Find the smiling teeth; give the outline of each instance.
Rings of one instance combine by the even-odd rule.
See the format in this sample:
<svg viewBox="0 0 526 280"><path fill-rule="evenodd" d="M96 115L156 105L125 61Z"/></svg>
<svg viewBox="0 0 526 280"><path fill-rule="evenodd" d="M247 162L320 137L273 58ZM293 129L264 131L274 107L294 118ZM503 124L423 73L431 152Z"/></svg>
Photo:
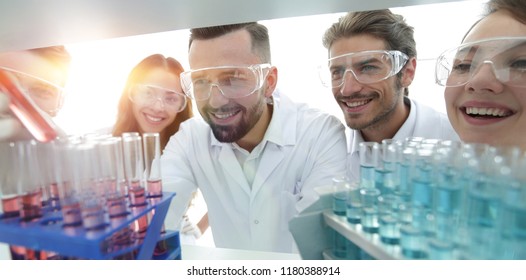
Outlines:
<svg viewBox="0 0 526 280"><path fill-rule="evenodd" d="M225 119L235 115L237 113L233 112L235 113L222 114L218 114L216 113L213 115L217 118L221 119Z"/></svg>
<svg viewBox="0 0 526 280"><path fill-rule="evenodd" d="M347 106L353 108L351 107L356 107L361 106L369 102L367 101L369 100L365 100L363 101L347 102L345 103Z"/></svg>
<svg viewBox="0 0 526 280"><path fill-rule="evenodd" d="M466 109L466 113L470 115L482 115L489 116L504 117L510 114L505 110L497 108L483 108L471 107L467 107Z"/></svg>
<svg viewBox="0 0 526 280"><path fill-rule="evenodd" d="M145 116L151 121L155 122L159 122L163 119L161 118L157 118L147 115Z"/></svg>

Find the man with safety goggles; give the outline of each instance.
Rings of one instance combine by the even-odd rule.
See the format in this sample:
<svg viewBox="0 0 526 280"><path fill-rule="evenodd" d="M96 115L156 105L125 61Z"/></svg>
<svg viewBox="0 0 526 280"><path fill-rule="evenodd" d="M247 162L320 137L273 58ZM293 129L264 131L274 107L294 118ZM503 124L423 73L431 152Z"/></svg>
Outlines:
<svg viewBox="0 0 526 280"><path fill-rule="evenodd" d="M63 46L54 46L41 48L0 53L0 70L5 72L16 81L18 85L39 109L53 118L61 108L64 100L64 92L63 88L66 82L71 59L70 55ZM0 91L0 139L16 139L24 136L28 133L23 130L20 122L13 117L8 108L9 102L9 97L4 93Z"/></svg>
<svg viewBox="0 0 526 280"><path fill-rule="evenodd" d="M182 88L187 95L194 99L202 119L195 118L182 123L179 131L170 140L162 156L163 180L167 189L173 188L181 198L199 187L207 204L210 224L216 246L220 247L277 252L293 252L295 247L288 223L291 218L316 199L313 188L330 184L332 177L345 172L346 150L344 127L337 118L301 104L296 104L284 95L278 95L276 89L278 74L277 68L271 65L268 31L263 25L254 22L241 24L191 29L189 56L190 70L180 74Z"/></svg>
<svg viewBox="0 0 526 280"><path fill-rule="evenodd" d="M320 77L323 84L332 89L333 95L343 112L347 125L351 130L349 142L349 176L352 181L360 180L360 165L359 144L365 141L380 142L385 139L405 140L410 137L420 137L438 139L457 140L458 138L445 115L413 100L408 97L408 87L412 83L416 69L416 47L413 35L413 28L407 25L403 17L392 13L388 10L376 10L378 11L355 12L348 13L326 31L323 38L323 44L328 50L329 59L320 68Z"/></svg>

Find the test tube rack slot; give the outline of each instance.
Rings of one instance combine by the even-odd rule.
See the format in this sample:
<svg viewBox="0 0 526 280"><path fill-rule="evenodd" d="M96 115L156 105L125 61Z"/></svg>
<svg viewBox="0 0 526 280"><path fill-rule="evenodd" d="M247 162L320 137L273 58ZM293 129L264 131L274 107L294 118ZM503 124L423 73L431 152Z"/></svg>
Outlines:
<svg viewBox="0 0 526 280"><path fill-rule="evenodd" d="M360 224L352 224L347 221L345 216L339 216L333 213L334 212L330 209L323 211L323 219L327 226L328 226L343 236L373 258L379 260L392 260L403 259L399 245L390 245L381 242L379 234L375 233L368 233L363 231ZM323 257L326 259L330 259L337 258L327 252L323 252Z"/></svg>

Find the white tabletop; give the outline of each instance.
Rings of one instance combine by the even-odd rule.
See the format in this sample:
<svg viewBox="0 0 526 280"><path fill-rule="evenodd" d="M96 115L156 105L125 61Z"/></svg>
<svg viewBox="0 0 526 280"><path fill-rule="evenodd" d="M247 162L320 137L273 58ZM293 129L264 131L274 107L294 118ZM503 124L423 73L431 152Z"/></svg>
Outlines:
<svg viewBox="0 0 526 280"><path fill-rule="evenodd" d="M220 248L206 247L194 245L187 245L183 244L181 247L182 256L182 260L300 260L301 258L299 254L256 251L234 249Z"/></svg>

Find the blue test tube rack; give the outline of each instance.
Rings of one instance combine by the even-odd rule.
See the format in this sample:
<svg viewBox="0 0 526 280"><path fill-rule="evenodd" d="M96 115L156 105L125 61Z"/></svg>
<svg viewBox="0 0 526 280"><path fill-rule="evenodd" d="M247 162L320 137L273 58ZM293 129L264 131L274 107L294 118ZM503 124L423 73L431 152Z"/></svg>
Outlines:
<svg viewBox="0 0 526 280"><path fill-rule="evenodd" d="M63 256L85 259L97 259L101 260L114 258L132 251L137 251L136 259L140 260L155 259L181 259L181 251L178 231L167 231L161 236L160 232L171 201L175 194L164 192L161 200L155 203L148 202L144 210L134 214L130 213L122 222L115 225L107 225L104 229L96 231L87 231L81 227L63 227L61 212L45 212L42 218L31 222L21 222L20 217L4 217L0 214L0 243L22 246L34 250L55 252ZM151 218L145 237L140 244L135 243L115 251L108 251L108 242L113 234L127 227L141 217L153 211L155 213ZM157 241L165 240L168 246L167 253L155 257L153 254Z"/></svg>

